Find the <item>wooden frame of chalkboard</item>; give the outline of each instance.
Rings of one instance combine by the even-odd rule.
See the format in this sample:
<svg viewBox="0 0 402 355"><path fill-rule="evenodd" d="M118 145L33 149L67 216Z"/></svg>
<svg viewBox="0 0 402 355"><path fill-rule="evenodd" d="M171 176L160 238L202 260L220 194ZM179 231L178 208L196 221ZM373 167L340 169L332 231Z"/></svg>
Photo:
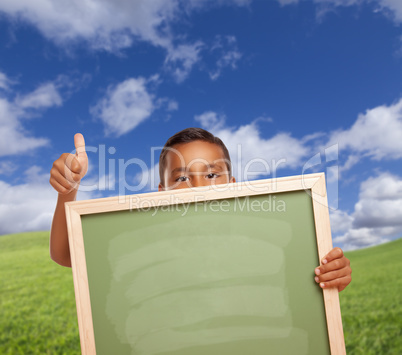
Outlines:
<svg viewBox="0 0 402 355"><path fill-rule="evenodd" d="M318 260L312 260L317 264L332 248L332 243L324 172L298 176L269 179L193 188L166 191L71 202L66 203L66 212L68 232L78 320L82 354L97 354L96 347L93 317L88 276L88 269L85 246L85 234L83 230L82 220L83 216L100 215L105 216L110 213L121 211L134 211L138 208L149 212L150 206L164 206L173 205L180 201L180 203L207 203L215 200L220 201L233 198L283 196L279 194L301 191L311 199L313 221L308 221L314 225ZM319 289L323 296L323 300L326 326L327 326L328 348L331 354L346 354L344 340L338 292L336 288L320 290L315 284L310 287ZM315 270L311 269L311 279L313 280Z"/></svg>

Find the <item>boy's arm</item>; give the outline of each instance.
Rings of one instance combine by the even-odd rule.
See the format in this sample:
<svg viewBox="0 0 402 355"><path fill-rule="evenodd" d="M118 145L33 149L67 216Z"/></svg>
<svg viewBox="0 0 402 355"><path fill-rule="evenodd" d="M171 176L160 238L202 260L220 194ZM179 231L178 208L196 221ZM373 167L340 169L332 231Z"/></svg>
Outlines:
<svg viewBox="0 0 402 355"><path fill-rule="evenodd" d="M333 248L321 261L321 265L315 269L315 281L320 284L320 288L326 288L337 287L339 292L345 289L351 281L351 277L352 271L349 259L344 256L342 249L338 248Z"/></svg>
<svg viewBox="0 0 402 355"><path fill-rule="evenodd" d="M82 134L75 134L74 139L76 154L63 153L54 163L50 173L50 183L58 193L58 199L52 223L50 235L50 256L54 261L63 266L71 267L71 263L68 239L64 202L75 201L80 181L87 171L88 165L87 155L85 151L85 142Z"/></svg>
<svg viewBox="0 0 402 355"><path fill-rule="evenodd" d="M67 228L65 211L64 202L74 201L78 190L74 190L69 193L65 195L59 193L55 210L52 223L50 235L50 255L52 260L63 266L71 267L70 253L69 248Z"/></svg>

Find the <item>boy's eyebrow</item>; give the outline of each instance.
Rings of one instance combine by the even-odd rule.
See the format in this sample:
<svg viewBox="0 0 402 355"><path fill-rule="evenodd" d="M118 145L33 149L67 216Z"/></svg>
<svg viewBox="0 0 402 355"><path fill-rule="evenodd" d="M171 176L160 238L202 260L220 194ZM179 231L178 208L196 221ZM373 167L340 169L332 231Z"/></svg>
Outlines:
<svg viewBox="0 0 402 355"><path fill-rule="evenodd" d="M171 172L172 175L176 173L177 172L187 172L188 170L188 168L186 167L178 167L174 169ZM206 164L205 166L209 169L216 169L221 171L223 170L221 166L216 164Z"/></svg>
<svg viewBox="0 0 402 355"><path fill-rule="evenodd" d="M177 172L180 172L187 171L187 168L185 167L178 167L174 169L171 171L171 173L172 175Z"/></svg>
<svg viewBox="0 0 402 355"><path fill-rule="evenodd" d="M213 168L222 169L221 165L215 164L207 164L208 169L209 168Z"/></svg>

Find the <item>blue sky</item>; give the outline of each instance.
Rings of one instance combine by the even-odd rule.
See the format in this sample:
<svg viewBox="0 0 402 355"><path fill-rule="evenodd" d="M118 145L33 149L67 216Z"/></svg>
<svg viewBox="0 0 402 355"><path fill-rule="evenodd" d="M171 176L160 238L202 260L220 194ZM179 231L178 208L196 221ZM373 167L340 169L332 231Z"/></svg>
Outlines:
<svg viewBox="0 0 402 355"><path fill-rule="evenodd" d="M0 6L0 234L49 229L57 196L48 182L51 165L62 153L74 150L73 137L76 132L84 133L89 154L90 169L79 194L79 199L155 191L159 182L157 164L161 147L171 135L187 127L204 127L224 140L230 151L237 180L271 178L276 164L275 176L285 176L320 171L327 172L334 244L348 250L377 244L402 237L402 2L398 0L220 0L86 1L76 2L4 0ZM244 176L244 169L250 161L249 169L255 173ZM268 162L269 173L260 160Z"/></svg>

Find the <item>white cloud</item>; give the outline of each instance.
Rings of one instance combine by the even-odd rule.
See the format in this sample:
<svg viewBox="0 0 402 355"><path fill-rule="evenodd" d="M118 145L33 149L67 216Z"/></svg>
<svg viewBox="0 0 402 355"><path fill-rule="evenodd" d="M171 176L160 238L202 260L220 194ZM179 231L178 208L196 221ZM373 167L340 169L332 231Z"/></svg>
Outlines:
<svg viewBox="0 0 402 355"><path fill-rule="evenodd" d="M132 130L151 115L154 109L154 98L152 94L148 93L146 85L146 80L143 78L130 78L114 86L109 86L107 93L95 106L91 108L91 112L94 116L99 117L104 124L106 134L110 134L120 136Z"/></svg>
<svg viewBox="0 0 402 355"><path fill-rule="evenodd" d="M207 111L203 113L203 114L195 116L195 120L199 122L204 129L211 130L215 130L215 131L224 127L226 116L224 115L218 115L216 112L212 111Z"/></svg>
<svg viewBox="0 0 402 355"><path fill-rule="evenodd" d="M350 6L363 3L365 1L369 2L374 0L310 0L313 2L317 4L337 6ZM277 0L280 4L284 6L285 5L296 4L302 1L300 0Z"/></svg>
<svg viewBox="0 0 402 355"><path fill-rule="evenodd" d="M388 173L384 173L376 177L372 177L363 182L361 185L360 197L366 199L393 200L402 200L402 180L395 176Z"/></svg>
<svg viewBox="0 0 402 355"><path fill-rule="evenodd" d="M293 4L295 4L299 2L299 0L276 0L283 6Z"/></svg>
<svg viewBox="0 0 402 355"><path fill-rule="evenodd" d="M0 175L3 175L8 176L13 174L13 172L17 170L17 167L15 163L11 161L0 161Z"/></svg>
<svg viewBox="0 0 402 355"><path fill-rule="evenodd" d="M0 11L13 18L26 21L36 27L47 38L62 46L81 41L87 41L92 48L113 51L129 47L137 40L149 42L153 45L164 48L170 57L174 51L182 52L179 46L174 45L180 38L173 33L170 25L180 20L194 11L219 6L248 6L253 0L135 0L127 1L106 0L100 1L93 0L71 1L38 0L34 1L26 0L2 0L0 4ZM392 14L396 22L402 22L402 2L398 0L311 0L321 7L349 6L367 3L377 3L381 11ZM276 0L282 5L296 4L300 0ZM193 54L188 58L183 60L183 67L188 66L194 59ZM185 69L181 67L175 75L185 75ZM195 46L195 44L181 43L181 45Z"/></svg>
<svg viewBox="0 0 402 355"><path fill-rule="evenodd" d="M7 89L6 92L0 92L0 135L2 138L0 141L0 156L4 156L23 153L47 145L49 142L47 138L34 137L24 128L23 123L24 119L31 118L38 115L46 109L57 106L61 106L63 102L62 95L60 91L67 87L69 91L69 83L66 77L59 77L53 82L46 82L39 86L34 91L23 94L15 93L8 84L12 82L3 74L2 80L5 84ZM66 95L63 91L63 96L68 96L68 91Z"/></svg>
<svg viewBox="0 0 402 355"><path fill-rule="evenodd" d="M204 0L133 0L129 1L121 0L107 0L99 1L93 0L71 1L35 0L2 0L0 4L0 11L15 19L26 21L36 27L45 37L61 46L78 43L85 40L91 48L111 51L115 51L132 46L135 41L145 41L166 50L166 67L173 72L175 79L179 82L183 81L188 75L195 63L201 59L199 53L203 45L199 40L191 43L183 38L174 34L171 25L196 10L213 6L247 6L251 0L222 0L218 1Z"/></svg>
<svg viewBox="0 0 402 355"><path fill-rule="evenodd" d="M235 4L239 6L247 6L252 3L253 0L186 0L185 4L189 5L191 9L195 8L196 9L204 7L206 7L206 5L213 6L231 5Z"/></svg>
<svg viewBox="0 0 402 355"><path fill-rule="evenodd" d="M372 109L367 110L365 114L360 114L354 124L350 128L333 132L330 135L329 141L325 146L330 146L335 144L339 144L339 149L351 151L351 155L343 169L349 168L359 161L361 157L366 156L376 160L385 160L398 159L402 158L402 99L392 105L388 106L383 105Z"/></svg>
<svg viewBox="0 0 402 355"><path fill-rule="evenodd" d="M50 82L42 85L32 92L24 96L18 97L15 102L20 108L25 109L31 108L36 109L45 108L62 105L62 99L58 91L55 86L55 84Z"/></svg>
<svg viewBox="0 0 402 355"><path fill-rule="evenodd" d="M225 123L225 116L209 111L195 117L195 120L199 122L204 129L208 130L223 141L227 147L231 157L233 168L233 174L238 181L255 179L262 175L274 177L277 170L285 167L292 168L301 167L303 161L310 153L310 149L305 145L303 141L293 137L287 132L279 133L269 138L262 138L256 120L249 124L238 127L228 127Z"/></svg>
<svg viewBox="0 0 402 355"><path fill-rule="evenodd" d="M209 75L212 80L216 80L220 76L223 69L229 67L233 69L237 69L237 62L241 59L242 55L238 49L236 37L232 36L217 36L213 45L210 50L213 54L218 54L218 58L215 70L210 71Z"/></svg>
<svg viewBox="0 0 402 355"><path fill-rule="evenodd" d="M359 227L391 227L400 226L402 230L402 180L398 177L388 173L384 173L374 178L370 178L361 184L359 200L355 206L354 219L354 226Z"/></svg>
<svg viewBox="0 0 402 355"><path fill-rule="evenodd" d="M343 243L345 250L370 246L382 243L391 240L392 238L402 236L402 178L385 172L375 177L372 177L363 182L360 187L359 200L355 205L354 211L350 216L346 212L338 211L331 216L331 224L334 232L346 232L342 235L334 238L335 242Z"/></svg>
<svg viewBox="0 0 402 355"><path fill-rule="evenodd" d="M173 111L178 110L178 108L179 106L177 101L173 100L169 100L168 103L167 107L167 111Z"/></svg>
<svg viewBox="0 0 402 355"><path fill-rule="evenodd" d="M0 6L0 10L11 16L28 21L39 29L43 35L59 44L70 43L80 39L89 41L93 47L111 50L130 46L135 36L158 45L164 44L168 40L158 31L169 21L173 19L178 9L177 1L156 0L118 1L107 0L103 1L86 0L69 2L46 0L38 0L34 2L27 0L3 0Z"/></svg>
<svg viewBox="0 0 402 355"><path fill-rule="evenodd" d="M390 241L390 239L381 236L382 234L381 229L367 228L361 228L359 229L352 229L343 235L338 237L334 238L334 243L342 243L344 251L352 250L369 247L381 244Z"/></svg>
<svg viewBox="0 0 402 355"><path fill-rule="evenodd" d="M169 25L195 9L206 8L212 5L218 6L227 5L244 6L249 4L251 0L227 0L223 1L199 0L140 0L122 1L110 0L96 1L92 0L70 1L37 0L33 2L28 0L3 0L0 4L0 10L10 16L27 21L38 28L44 36L60 44L70 43L80 39L88 41L94 48L100 48L108 50L113 50L130 46L135 39L140 39L165 48L172 46L173 37Z"/></svg>
<svg viewBox="0 0 402 355"><path fill-rule="evenodd" d="M0 135L2 138L0 141L0 156L4 156L23 153L47 145L49 142L47 138L34 137L25 129L23 124L24 120L40 115L46 109L61 106L66 99L75 91L79 90L89 80L89 76L85 75L79 78L70 77L63 75L58 76L54 81L45 82L32 91L22 94L10 86L17 83L8 78L5 74L1 73L0 80L5 91L0 92Z"/></svg>
<svg viewBox="0 0 402 355"><path fill-rule="evenodd" d="M48 144L48 140L45 138L40 138L32 137L23 127L20 121L24 116L24 111L22 110L12 102L10 102L6 99L0 97L0 138L0 156L4 156L22 153Z"/></svg>
<svg viewBox="0 0 402 355"><path fill-rule="evenodd" d="M170 112L178 110L179 106L178 102L172 99L171 99L164 97L162 98L158 98L155 103L157 109L158 108L165 108L166 111Z"/></svg>
<svg viewBox="0 0 402 355"><path fill-rule="evenodd" d="M346 7L367 4L375 4L379 7L374 11L382 11L386 16L390 15L390 16L395 22L400 23L402 22L402 0L311 0L320 7L319 12L323 14L336 7L342 6ZM282 6L294 4L301 2L301 0L277 0Z"/></svg>
<svg viewBox="0 0 402 355"><path fill-rule="evenodd" d="M333 233L342 233L346 232L352 228L353 218L352 216L345 212L340 210L331 210L330 208L330 217L331 229Z"/></svg>
<svg viewBox="0 0 402 355"><path fill-rule="evenodd" d="M4 90L6 91L10 89L10 86L14 84L14 81L10 80L3 72L0 72L0 89Z"/></svg>
<svg viewBox="0 0 402 355"><path fill-rule="evenodd" d="M6 90L8 89L7 77L6 76L4 73L0 72L0 88Z"/></svg>
<svg viewBox="0 0 402 355"><path fill-rule="evenodd" d="M183 82L188 76L191 71L193 66L200 60L200 52L204 45L201 41L197 41L196 43L192 44L186 44L180 45L175 47L169 46L167 56L165 60L165 67L172 72L174 77L178 83Z"/></svg>
<svg viewBox="0 0 402 355"><path fill-rule="evenodd" d="M49 231L57 199L57 192L53 189L49 183L49 173L43 173L39 167L34 166L24 172L25 179L24 183L17 185L12 185L0 180L0 194L2 197L0 201L0 235L19 232L45 230ZM79 199L88 199L93 197L93 194L78 192Z"/></svg>
<svg viewBox="0 0 402 355"><path fill-rule="evenodd" d="M378 0L380 5L381 6L383 10L388 11L392 14L391 15L396 22L402 22L402 2L399 0Z"/></svg>

